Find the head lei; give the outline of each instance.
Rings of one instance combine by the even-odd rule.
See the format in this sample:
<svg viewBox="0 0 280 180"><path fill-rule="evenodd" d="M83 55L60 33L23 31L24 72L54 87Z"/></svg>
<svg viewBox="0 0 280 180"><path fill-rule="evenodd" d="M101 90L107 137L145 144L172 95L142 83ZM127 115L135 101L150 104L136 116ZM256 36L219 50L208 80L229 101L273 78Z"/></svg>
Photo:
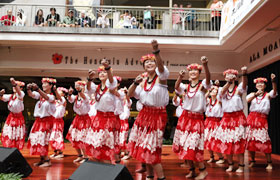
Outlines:
<svg viewBox="0 0 280 180"><path fill-rule="evenodd" d="M238 71L234 69L228 69L224 71L223 74L225 76L228 74L232 74L236 76L238 75Z"/></svg>
<svg viewBox="0 0 280 180"><path fill-rule="evenodd" d="M203 69L202 65L200 65L196 63L193 63L189 65L188 64L187 69L188 71L195 70L203 71L201 70Z"/></svg>
<svg viewBox="0 0 280 180"><path fill-rule="evenodd" d="M81 80L77 81L76 80L75 85L79 85L84 86L86 85L86 82L84 81L79 81Z"/></svg>
<svg viewBox="0 0 280 180"><path fill-rule="evenodd" d="M267 79L263 77L259 77L255 79L254 78L254 82L255 84L260 83L267 83Z"/></svg>
<svg viewBox="0 0 280 180"><path fill-rule="evenodd" d="M140 60L142 64L143 62L143 65L146 60L151 60L155 61L155 55L153 54L149 54L142 56Z"/></svg>
<svg viewBox="0 0 280 180"><path fill-rule="evenodd" d="M51 84L56 84L56 79L52 78L42 78L42 83L47 82Z"/></svg>

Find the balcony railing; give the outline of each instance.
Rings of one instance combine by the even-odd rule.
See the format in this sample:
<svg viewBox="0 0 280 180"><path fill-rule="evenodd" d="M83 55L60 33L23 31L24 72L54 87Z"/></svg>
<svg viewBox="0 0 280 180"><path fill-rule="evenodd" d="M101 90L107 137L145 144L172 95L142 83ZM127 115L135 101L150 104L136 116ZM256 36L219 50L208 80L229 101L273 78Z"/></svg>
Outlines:
<svg viewBox="0 0 280 180"><path fill-rule="evenodd" d="M151 7L119 6L82 6L60 5L48 5L10 4L0 3L0 16L7 15L7 10L12 10L12 13L16 20L15 22L10 22L6 20L2 20L1 23L0 31L18 31L39 32L37 31L56 33L54 32L73 33L94 33L117 34L134 34L180 36L199 36L218 37L220 26L221 16L221 12L208 9L188 8L173 8ZM36 17L39 11L42 11L44 21L40 18ZM51 15L50 8L55 8L56 13ZM73 17L66 17L73 14ZM41 28L34 28L36 27L43 27Z"/></svg>

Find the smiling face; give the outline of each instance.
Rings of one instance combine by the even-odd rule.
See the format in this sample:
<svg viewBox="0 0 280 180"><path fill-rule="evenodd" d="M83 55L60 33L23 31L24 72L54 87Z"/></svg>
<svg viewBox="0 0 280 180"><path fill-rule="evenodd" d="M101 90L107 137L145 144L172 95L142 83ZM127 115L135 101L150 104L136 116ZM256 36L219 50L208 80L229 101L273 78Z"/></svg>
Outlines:
<svg viewBox="0 0 280 180"><path fill-rule="evenodd" d="M146 72L155 72L156 66L156 62L153 60L146 60L144 63L144 68Z"/></svg>
<svg viewBox="0 0 280 180"><path fill-rule="evenodd" d="M78 91L80 91L84 89L84 86L83 86L79 84L75 83L75 89Z"/></svg>
<svg viewBox="0 0 280 180"><path fill-rule="evenodd" d="M106 81L108 77L107 71L100 71L98 74L100 81Z"/></svg>
<svg viewBox="0 0 280 180"><path fill-rule="evenodd" d="M225 79L226 81L230 81L230 79L232 79L236 80L236 75L234 74L226 74Z"/></svg>
<svg viewBox="0 0 280 180"><path fill-rule="evenodd" d="M51 86L51 84L47 82L43 82L42 87L44 92L50 91L53 86L52 84Z"/></svg>
<svg viewBox="0 0 280 180"><path fill-rule="evenodd" d="M200 74L200 71L196 69L191 69L189 72L189 77L191 80L195 80L199 78Z"/></svg>
<svg viewBox="0 0 280 180"><path fill-rule="evenodd" d="M214 88L213 88L210 93L211 98L212 97L216 97L218 93L218 90Z"/></svg>
<svg viewBox="0 0 280 180"><path fill-rule="evenodd" d="M264 91L265 87L266 89L266 84L263 82L259 82L257 83L256 84L256 89L259 90Z"/></svg>

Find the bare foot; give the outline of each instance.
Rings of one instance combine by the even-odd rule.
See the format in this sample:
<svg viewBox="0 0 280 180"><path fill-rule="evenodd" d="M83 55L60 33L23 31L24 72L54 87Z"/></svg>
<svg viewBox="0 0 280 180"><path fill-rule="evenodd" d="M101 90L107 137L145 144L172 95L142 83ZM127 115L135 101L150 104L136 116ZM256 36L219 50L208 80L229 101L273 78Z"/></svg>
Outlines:
<svg viewBox="0 0 280 180"><path fill-rule="evenodd" d="M272 170L273 168L272 163L268 163L267 168L266 166L266 170Z"/></svg>
<svg viewBox="0 0 280 180"><path fill-rule="evenodd" d="M229 165L229 166L226 170L226 172L232 172L233 170L233 165Z"/></svg>
<svg viewBox="0 0 280 180"><path fill-rule="evenodd" d="M203 180L208 174L209 173L205 170L203 171L201 171L197 177L196 176L195 180Z"/></svg>
<svg viewBox="0 0 280 180"><path fill-rule="evenodd" d="M215 161L214 158L210 158L207 162L208 163L213 163Z"/></svg>
<svg viewBox="0 0 280 180"><path fill-rule="evenodd" d="M185 177L189 179L190 178L194 178L196 176L195 171L190 171L189 174L188 173Z"/></svg>

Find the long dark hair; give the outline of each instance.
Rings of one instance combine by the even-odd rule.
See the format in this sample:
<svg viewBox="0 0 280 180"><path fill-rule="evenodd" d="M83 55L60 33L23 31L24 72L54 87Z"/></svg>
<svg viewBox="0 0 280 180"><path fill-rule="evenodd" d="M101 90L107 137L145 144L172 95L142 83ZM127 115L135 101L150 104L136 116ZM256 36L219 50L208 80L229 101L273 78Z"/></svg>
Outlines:
<svg viewBox="0 0 280 180"><path fill-rule="evenodd" d="M41 21L43 18L43 10L41 9L40 8L37 12L37 16L39 21ZM42 15L39 15L40 10L42 13Z"/></svg>

